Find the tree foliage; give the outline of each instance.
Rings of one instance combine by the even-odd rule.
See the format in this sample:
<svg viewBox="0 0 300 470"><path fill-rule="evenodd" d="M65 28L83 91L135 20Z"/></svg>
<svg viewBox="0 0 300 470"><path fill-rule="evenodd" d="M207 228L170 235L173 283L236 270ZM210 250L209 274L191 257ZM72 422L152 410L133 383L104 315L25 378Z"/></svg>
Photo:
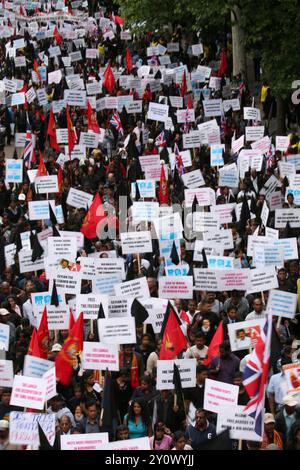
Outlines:
<svg viewBox="0 0 300 470"><path fill-rule="evenodd" d="M220 37L225 22L230 29L231 16L230 14L236 5L240 8L241 16L241 26L244 30L245 44L248 53L261 58L261 66L263 70L263 76L270 85L277 96L285 97L291 92L291 85L294 80L300 79L300 67L298 57L298 53L300 49L300 36L295 32L300 19L300 0L242 0L238 1L230 0L192 0L188 2L184 0L166 0L162 2L157 0L142 0L135 2L128 0L119 0L126 20L129 25L141 23L140 29L153 31L169 23L174 23L178 22L190 30L201 30L204 35L209 30L215 33L216 37Z"/></svg>

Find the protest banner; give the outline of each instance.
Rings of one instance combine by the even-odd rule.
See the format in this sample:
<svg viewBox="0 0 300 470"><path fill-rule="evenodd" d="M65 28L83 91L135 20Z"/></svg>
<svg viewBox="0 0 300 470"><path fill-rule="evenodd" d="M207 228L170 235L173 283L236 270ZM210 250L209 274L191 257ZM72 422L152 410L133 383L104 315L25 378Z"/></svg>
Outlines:
<svg viewBox="0 0 300 470"><path fill-rule="evenodd" d="M50 218L49 211L49 202L47 201L29 201L28 205L29 209L29 217L30 221L39 220L49 219Z"/></svg>
<svg viewBox="0 0 300 470"><path fill-rule="evenodd" d="M132 214L133 222L136 223L143 221L147 221L150 222L154 220L157 216L158 211L159 207L159 203L157 202L147 202L143 201L145 202L133 202L132 210Z"/></svg>
<svg viewBox="0 0 300 470"><path fill-rule="evenodd" d="M231 229L226 229L224 230L204 232L203 235L203 242L209 246L212 246L217 245L222 246L223 250L232 249L234 248L233 241L232 233Z"/></svg>
<svg viewBox="0 0 300 470"><path fill-rule="evenodd" d="M193 276L189 276L175 277L176 278L165 276L161 276L159 279L159 298L172 299L176 298L183 299L193 299Z"/></svg>
<svg viewBox="0 0 300 470"><path fill-rule="evenodd" d="M73 435L67 434L68 435L61 434L60 438L61 440L61 450L64 451L64 450L69 451L71 450L76 451L87 451L100 450L105 443L105 446L108 442L108 433L99 433L79 434L77 433Z"/></svg>
<svg viewBox="0 0 300 470"><path fill-rule="evenodd" d="M198 268L194 268L193 273L194 271L195 289L199 290L212 291L217 291L218 289L218 282L216 270L202 269Z"/></svg>
<svg viewBox="0 0 300 470"><path fill-rule="evenodd" d="M278 150L284 152L287 150L290 141L289 136L276 136L276 141L275 146L276 150Z"/></svg>
<svg viewBox="0 0 300 470"><path fill-rule="evenodd" d="M214 217L218 217L220 224L227 224L232 222L232 213L235 208L236 208L236 204L234 203L230 203L226 204L223 204L215 205L211 207L211 213L212 213Z"/></svg>
<svg viewBox="0 0 300 470"><path fill-rule="evenodd" d="M200 133L199 131L194 130L193 132L193 130L186 134L183 134L183 148L186 149L195 148L199 148L201 144Z"/></svg>
<svg viewBox="0 0 300 470"><path fill-rule="evenodd" d="M211 166L223 166L224 164L223 154L225 150L225 145L223 144L219 144L221 145L211 145L210 150L210 162Z"/></svg>
<svg viewBox="0 0 300 470"><path fill-rule="evenodd" d="M158 239L161 240L179 239L182 238L183 227L181 218L179 213L177 211L176 213L169 215L164 216L156 219L155 218L153 222Z"/></svg>
<svg viewBox="0 0 300 470"><path fill-rule="evenodd" d="M223 100L222 106L225 113L229 111L230 109L230 108L234 111L239 111L240 109L240 100L237 98L233 99L229 99ZM242 136L243 138L245 137L243 136Z"/></svg>
<svg viewBox="0 0 300 470"><path fill-rule="evenodd" d="M277 239L272 241L273 246L277 247L282 248L284 255L284 260L290 260L297 259L298 255L297 241L296 238L287 238L285 239ZM253 256L254 251L254 247L258 245L264 246L270 244L270 240L266 237L249 235L248 237L247 256Z"/></svg>
<svg viewBox="0 0 300 470"><path fill-rule="evenodd" d="M142 100L135 100L125 105L127 113L130 114L141 113L142 111Z"/></svg>
<svg viewBox="0 0 300 470"><path fill-rule="evenodd" d="M69 325L69 309L67 305L63 302L57 307L53 305L47 305L47 315L48 327L50 331L57 330L64 330L68 329ZM37 316L37 326L39 326L42 316L43 310L38 309Z"/></svg>
<svg viewBox="0 0 300 470"><path fill-rule="evenodd" d="M98 147L100 133L88 132L81 132L80 136L79 145L80 145L86 148L92 148L94 149Z"/></svg>
<svg viewBox="0 0 300 470"><path fill-rule="evenodd" d="M289 318L294 318L297 307L297 294L286 292L279 290L270 290L267 303L267 311L272 312L272 314L280 317Z"/></svg>
<svg viewBox="0 0 300 470"><path fill-rule="evenodd" d="M217 434L218 434L229 428L230 430L230 439L253 441L257 441L258 442L262 441L262 437L258 435L255 431L255 419L248 414L245 410L245 407L241 405L229 407L225 406L220 408L217 418Z"/></svg>
<svg viewBox="0 0 300 470"><path fill-rule="evenodd" d="M26 250L22 249L22 250L18 252L20 273L26 273L26 272L42 270L44 269L44 260L43 256L39 259L35 260L37 261L32 262L32 250Z"/></svg>
<svg viewBox="0 0 300 470"><path fill-rule="evenodd" d="M13 385L11 397L10 401L10 405L14 406L18 406L23 408L32 408L38 410L42 410L44 406L46 391L46 383L44 379L40 378L15 375Z"/></svg>
<svg viewBox="0 0 300 470"><path fill-rule="evenodd" d="M136 343L136 338L135 319L132 317L121 317L117 323L115 318L101 319L97 319L99 337L100 341L106 344L132 344Z"/></svg>
<svg viewBox="0 0 300 470"><path fill-rule="evenodd" d="M150 443L150 441L148 437L144 437L140 438L125 440L110 442L106 444L97 450L103 450L108 451L117 450L124 451L151 450Z"/></svg>
<svg viewBox="0 0 300 470"><path fill-rule="evenodd" d="M15 264L16 246L13 242L12 244L6 245L4 247L5 258L5 262L6 268Z"/></svg>
<svg viewBox="0 0 300 470"><path fill-rule="evenodd" d="M280 177L284 178L285 176L288 177L290 185L293 186L295 185L292 183L291 183L290 177L293 177L296 173L296 169L294 164L285 162L284 161L280 161L279 163L278 161L278 165L280 173Z"/></svg>
<svg viewBox="0 0 300 470"><path fill-rule="evenodd" d="M83 365L84 369L89 370L106 370L106 368L111 371L119 371L119 353L117 344L110 344L110 345L98 342L84 342L83 353Z"/></svg>
<svg viewBox="0 0 300 470"><path fill-rule="evenodd" d="M9 439L11 444L22 445L40 446L38 423L40 425L50 445L54 445L55 435L55 413L38 413L28 412L12 411L10 414Z"/></svg>
<svg viewBox="0 0 300 470"><path fill-rule="evenodd" d="M193 231L197 232L201 232L213 230L218 230L220 227L220 219L218 214L216 213L199 212L195 212L194 214L193 212Z"/></svg>
<svg viewBox="0 0 300 470"><path fill-rule="evenodd" d="M77 90L64 90L64 99L69 106L77 106L82 108L86 108L86 99L87 101L86 93L85 91Z"/></svg>
<svg viewBox="0 0 300 470"><path fill-rule="evenodd" d="M150 102L147 117L148 120L152 120L161 122L165 122L166 118L168 117L169 107L168 105L158 104L159 103Z"/></svg>
<svg viewBox="0 0 300 470"><path fill-rule="evenodd" d="M248 349L255 348L257 341L260 336L265 323L265 316L266 315L262 314L262 318L233 323L228 324L228 333L230 342L230 346L232 351L238 351Z"/></svg>
<svg viewBox="0 0 300 470"><path fill-rule="evenodd" d="M222 114L222 99L207 99L209 100L204 100L203 103L204 113L205 117L212 117L221 116Z"/></svg>
<svg viewBox="0 0 300 470"><path fill-rule="evenodd" d="M260 109L251 107L244 107L243 110L244 115L244 119L247 120L261 121L261 114Z"/></svg>
<svg viewBox="0 0 300 470"><path fill-rule="evenodd" d="M282 369L286 380L287 382L288 394L300 393L300 362L296 363L283 365Z"/></svg>
<svg viewBox="0 0 300 470"><path fill-rule="evenodd" d="M57 395L56 382L56 370L55 366L51 367L48 371L43 374L43 379L45 380L46 384L46 393L45 400L47 401Z"/></svg>
<svg viewBox="0 0 300 470"><path fill-rule="evenodd" d="M144 298L150 297L149 287L145 276L141 278L130 281L127 281L120 284L116 284L114 287L115 293L115 295L124 296L130 296L140 299L138 298L146 297Z"/></svg>
<svg viewBox="0 0 300 470"><path fill-rule="evenodd" d="M47 239L48 243L48 252L53 256L69 259L75 259L77 252L77 243L75 237L50 237Z"/></svg>
<svg viewBox="0 0 300 470"><path fill-rule="evenodd" d="M276 271L274 266L265 266L267 267L253 269L249 270L249 287L247 290L247 294L253 293L257 293L263 291L272 289L276 289L278 286L278 281Z"/></svg>
<svg viewBox="0 0 300 470"><path fill-rule="evenodd" d="M208 269L234 269L233 260L235 260L231 257L216 256L208 255L207 257Z"/></svg>
<svg viewBox="0 0 300 470"><path fill-rule="evenodd" d="M239 387L238 386L216 381L210 379L206 379L205 381L204 400L204 404L203 408L208 411L219 413L224 406L228 408L237 405Z"/></svg>
<svg viewBox="0 0 300 470"><path fill-rule="evenodd" d="M227 269L223 270L216 270L216 276L218 284L218 290L226 291L229 290L242 290L242 291L246 290L249 284L249 269Z"/></svg>
<svg viewBox="0 0 300 470"><path fill-rule="evenodd" d="M259 268L267 265L280 266L284 264L284 254L282 248L278 247L271 246L271 240L270 245L262 246L257 246L254 248L253 259L253 267Z"/></svg>
<svg viewBox="0 0 300 470"><path fill-rule="evenodd" d="M120 236L121 237L122 253L123 255L135 253L152 253L152 246L151 231L142 231L140 232L131 232L121 233Z"/></svg>
<svg viewBox="0 0 300 470"><path fill-rule="evenodd" d="M70 188L68 194L66 203L69 205L78 209L83 208L89 208L93 200L93 195L80 190L78 190L74 188Z"/></svg>
<svg viewBox="0 0 300 470"><path fill-rule="evenodd" d="M131 308L134 297L131 297L115 296L108 299L108 318L116 318L120 317L129 316L131 313Z"/></svg>
<svg viewBox="0 0 300 470"><path fill-rule="evenodd" d="M195 196L196 196L198 203L199 206L210 206L212 201L210 188L204 187L206 188L192 189L184 189L186 207L192 207L193 201Z"/></svg>
<svg viewBox="0 0 300 470"><path fill-rule="evenodd" d="M102 276L95 279L92 279L92 293L95 293L111 295L115 295L115 291L114 287L121 282L122 282L122 276L118 273L113 273L115 274Z"/></svg>
<svg viewBox="0 0 300 470"><path fill-rule="evenodd" d="M182 175L182 179L184 183L184 185L188 188L197 188L205 185L205 182L202 174L199 168L196 170L186 173Z"/></svg>
<svg viewBox="0 0 300 470"><path fill-rule="evenodd" d="M81 290L81 284L82 276L81 272L77 272L71 271L67 268L65 269L61 268L55 269L51 268L49 276L50 280L49 286L49 290L52 291L53 279L55 279L56 283L57 290L62 294L80 294Z"/></svg>
<svg viewBox="0 0 300 470"><path fill-rule="evenodd" d="M6 183L22 183L23 181L23 160L7 159L5 161L6 166L5 179Z"/></svg>
<svg viewBox="0 0 300 470"><path fill-rule="evenodd" d="M176 364L179 370L180 375L180 379L182 388L191 388L196 386L196 370L197 362L195 358L191 359L165 360L157 360L157 382L156 386L157 390L174 390L173 378L174 368L174 363Z"/></svg>
<svg viewBox="0 0 300 470"><path fill-rule="evenodd" d="M45 372L46 372L51 369L54 365L53 361L51 361L30 355L26 354L28 355L25 355L24 363L23 374L24 375L28 377L33 377L42 378Z"/></svg>
<svg viewBox="0 0 300 470"><path fill-rule="evenodd" d="M11 360L0 359L0 387L8 388L12 388L13 384L14 375L13 366L13 361ZM0 345L0 349L1 351L1 347Z"/></svg>
<svg viewBox="0 0 300 470"><path fill-rule="evenodd" d="M76 310L79 312L83 312L83 316L85 320L93 320L97 319L99 310L101 303L105 316L109 315L108 314L108 296L106 295L94 294L76 294Z"/></svg>
<svg viewBox="0 0 300 470"><path fill-rule="evenodd" d="M34 181L35 186L36 190L37 193L42 194L57 193L59 192L57 175L52 175L48 176L43 176L39 177L37 176Z"/></svg>
<svg viewBox="0 0 300 470"><path fill-rule="evenodd" d="M122 279L125 279L125 274L124 259L122 258L100 258L98 259L94 259L94 265L95 273L96 277L100 277L103 275L108 275L118 273L121 275Z"/></svg>
<svg viewBox="0 0 300 470"><path fill-rule="evenodd" d="M131 184L131 189L132 197L135 198L136 196L136 185L138 186L141 198L150 198L155 197L155 191L156 187L155 184L155 180L137 180L136 182L132 183Z"/></svg>
<svg viewBox="0 0 300 470"><path fill-rule="evenodd" d="M238 170L236 164L230 164L232 165L227 165L219 169L219 186L227 186L230 188L237 188L239 183Z"/></svg>
<svg viewBox="0 0 300 470"><path fill-rule="evenodd" d="M280 191L276 191L270 194L269 195L268 199L270 210L271 212L276 210L282 208L282 195Z"/></svg>
<svg viewBox="0 0 300 470"><path fill-rule="evenodd" d="M254 126L252 127L246 126L245 131L245 137L247 142L250 142L257 141L263 138L265 129L264 126Z"/></svg>

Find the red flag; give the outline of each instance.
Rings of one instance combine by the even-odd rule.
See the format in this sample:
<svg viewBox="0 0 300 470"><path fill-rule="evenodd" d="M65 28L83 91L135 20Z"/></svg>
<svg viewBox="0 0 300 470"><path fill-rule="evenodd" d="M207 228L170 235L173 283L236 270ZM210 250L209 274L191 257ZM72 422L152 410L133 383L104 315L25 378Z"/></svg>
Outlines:
<svg viewBox="0 0 300 470"><path fill-rule="evenodd" d="M187 83L186 76L186 72L184 69L183 77L182 86L181 84L181 89L180 94L181 92L181 97L184 97L187 93Z"/></svg>
<svg viewBox="0 0 300 470"><path fill-rule="evenodd" d="M73 366L76 366L78 364L77 357L83 349L83 313L81 312L77 320L71 330L68 337L64 343L62 349L57 356L55 362L57 379L64 385L69 385L73 371Z"/></svg>
<svg viewBox="0 0 300 470"><path fill-rule="evenodd" d="M183 350L187 343L187 339L181 329L181 323L178 317L175 313L169 301L167 308L165 316L163 321L161 333L162 340L162 344L159 357L160 360L168 360L176 358L181 351Z"/></svg>
<svg viewBox="0 0 300 470"><path fill-rule="evenodd" d="M82 225L81 231L87 239L92 239L97 237L97 230L98 224L102 221L106 219L106 216L103 208L102 201L99 194L98 192L95 196L88 212L86 215Z"/></svg>
<svg viewBox="0 0 300 470"><path fill-rule="evenodd" d="M38 338L36 328L34 328L33 331L28 349L28 353L26 354L40 358L42 358L42 355L39 346Z"/></svg>
<svg viewBox="0 0 300 470"><path fill-rule="evenodd" d="M110 93L108 94L112 94L113 91L115 86L115 80L113 72L111 68L110 64L108 64L105 71L103 76L104 80L103 81L103 85L107 90Z"/></svg>
<svg viewBox="0 0 300 470"><path fill-rule="evenodd" d="M51 106L50 110L49 121L48 123L47 134L49 137L50 145L54 150L59 151L60 151L60 148L58 143L57 142L56 132L55 125L55 120L53 111Z"/></svg>
<svg viewBox="0 0 300 470"><path fill-rule="evenodd" d="M223 322L220 322L220 323L214 335L208 348L207 355L207 359L205 359L204 364L208 366L214 357L216 357L220 355L219 351L219 347L222 342L224 341L224 337Z"/></svg>
<svg viewBox="0 0 300 470"><path fill-rule="evenodd" d="M126 62L128 71L129 71L130 73L133 68L132 58L129 48L126 48Z"/></svg>
<svg viewBox="0 0 300 470"><path fill-rule="evenodd" d="M68 104L66 107L67 118L68 134L68 140L69 154L70 156L72 151L73 151L75 144L77 140L77 136L76 136L70 115L69 108Z"/></svg>
<svg viewBox="0 0 300 470"><path fill-rule="evenodd" d="M46 306L45 306L40 324L37 333L39 349L40 349L41 355L42 358L47 359L48 357L48 348L50 340L50 338L47 319L47 311Z"/></svg>
<svg viewBox="0 0 300 470"><path fill-rule="evenodd" d="M193 101L191 95L189 95L188 100L188 101L187 105L188 109L193 109Z"/></svg>
<svg viewBox="0 0 300 470"><path fill-rule="evenodd" d="M95 115L90 104L89 100L87 100L87 106L88 124L88 130L89 130L95 133L100 134L101 132Z"/></svg>
<svg viewBox="0 0 300 470"><path fill-rule="evenodd" d="M70 307L70 314L69 329L69 335L75 323L75 321L72 309Z"/></svg>
<svg viewBox="0 0 300 470"><path fill-rule="evenodd" d="M61 194L63 190L63 175L61 166L59 164L58 172L58 176L57 174L58 180L58 185L59 193Z"/></svg>
<svg viewBox="0 0 300 470"><path fill-rule="evenodd" d="M60 45L61 45L62 41L62 38L58 30L57 26L55 26L54 33L54 37L55 39L57 44Z"/></svg>
<svg viewBox="0 0 300 470"><path fill-rule="evenodd" d="M221 60L218 72L218 77L222 77L226 73L228 69L228 65L226 53L224 48L222 48L221 55Z"/></svg>
<svg viewBox="0 0 300 470"><path fill-rule="evenodd" d="M37 61L38 60L34 59L33 64L33 68L37 75L39 81L42 81L41 75L38 67Z"/></svg>
<svg viewBox="0 0 300 470"><path fill-rule="evenodd" d="M39 163L37 172L36 176L47 176L48 174L44 161L42 152L39 149Z"/></svg>
<svg viewBox="0 0 300 470"><path fill-rule="evenodd" d="M164 165L162 165L161 170L160 182L159 189L159 200L160 204L168 204L169 200L169 191L167 181L165 176Z"/></svg>

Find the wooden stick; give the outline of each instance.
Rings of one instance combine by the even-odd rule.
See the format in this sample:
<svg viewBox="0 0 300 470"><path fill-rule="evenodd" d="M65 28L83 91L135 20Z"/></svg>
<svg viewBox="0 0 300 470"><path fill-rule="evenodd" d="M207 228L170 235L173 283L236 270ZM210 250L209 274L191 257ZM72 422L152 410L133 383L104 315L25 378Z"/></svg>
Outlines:
<svg viewBox="0 0 300 470"><path fill-rule="evenodd" d="M147 326L147 324L143 324L143 334L146 334Z"/></svg>
<svg viewBox="0 0 300 470"><path fill-rule="evenodd" d="M55 330L54 333L54 342L57 343L58 341L58 330Z"/></svg>
<svg viewBox="0 0 300 470"><path fill-rule="evenodd" d="M241 439L239 439L238 446L238 450L242 450L242 448L243 440Z"/></svg>
<svg viewBox="0 0 300 470"><path fill-rule="evenodd" d="M282 317L280 316L279 316L277 321L276 328L277 330L279 328L281 321Z"/></svg>
<svg viewBox="0 0 300 470"><path fill-rule="evenodd" d="M140 254L137 254L138 267L138 271L140 274L141 270L141 265Z"/></svg>
<svg viewBox="0 0 300 470"><path fill-rule="evenodd" d="M178 400L177 395L178 394L174 393L174 407L177 406L177 402Z"/></svg>
<svg viewBox="0 0 300 470"><path fill-rule="evenodd" d="M94 333L94 326L92 318L90 321L90 334L93 335Z"/></svg>

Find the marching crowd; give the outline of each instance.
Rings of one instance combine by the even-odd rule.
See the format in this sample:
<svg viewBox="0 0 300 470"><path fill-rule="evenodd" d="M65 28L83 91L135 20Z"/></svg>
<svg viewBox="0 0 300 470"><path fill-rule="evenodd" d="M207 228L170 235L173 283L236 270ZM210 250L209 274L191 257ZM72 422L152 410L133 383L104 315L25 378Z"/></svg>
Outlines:
<svg viewBox="0 0 300 470"><path fill-rule="evenodd" d="M218 270L211 263L214 256L221 262L230 261L230 269L251 271L259 267L273 267L276 273L276 290L297 296L299 287L300 269L298 256L300 223L276 225L276 209L290 209L295 215L300 204L295 182L300 141L292 120L298 111L291 104L287 121L290 126L285 148L278 148L275 135L267 136L267 124L277 113L271 89L265 82L255 102L244 77L231 77L232 46L230 35L225 43L201 44L201 38L178 25L173 30L133 36L127 29L117 7L110 7L110 2L67 2L62 12L53 0L28 8L26 3L3 4L1 11L0 68L1 85L0 220L0 325L9 326L8 349L0 351L0 362L13 361L13 376L22 375L26 355L35 355L33 337L39 326L32 302L32 294L48 292L51 284L46 267L26 272L20 269L20 253L29 246L39 261L44 255L47 238L40 236L51 227L50 236L62 236L62 231L82 233L83 244L77 243L76 259L63 259L70 270L79 270L83 258L124 259L125 282L145 278L151 299L160 299L161 286L169 267L178 269L180 278L194 276L194 290L188 298L167 297L170 301L159 330L150 322L136 321L136 344L119 344L119 371L85 370L81 354L77 354L69 381L60 380L59 360L73 328L49 332L44 359L56 363L57 393L48 400L43 412L55 415L54 449L60 449L62 435L109 432L109 442L149 437L149 448L157 450L200 450L217 439L217 414L205 408L205 383L210 380L239 387L237 405L245 407L252 400L245 376L249 358L259 340L254 341L243 322L267 319L270 289L209 289L198 287L195 270ZM272 317L272 334L261 439L230 439L229 446L233 449L256 450L261 449L300 450L300 378L296 378L295 393L290 392L283 366L300 363L300 323L298 314L285 317L283 312ZM154 230L150 220L135 220L134 208L136 201L145 204L159 202L160 218L172 214L174 207L180 207L184 230L170 242L164 252L162 242L152 237L152 251L126 254L122 253L121 226L130 232ZM157 361L177 358L195 360L194 387L157 388ZM249 251L249 237L265 238L271 246L276 239L296 239L296 256L272 264L260 264ZM49 443L32 446L10 442L10 414L15 411L38 412L11 404L12 386L5 386L0 373L0 449L48 448ZM208 228L208 232L229 232L233 243L225 244L205 241L205 229L195 230L195 214L212 214L214 218L223 214L216 229ZM94 229L92 206L76 207L69 204L68 196L72 188L88 194L105 215ZM54 200L49 217L40 220L30 216L30 202ZM100 342L97 319L83 319L83 342ZM45 194L37 189L34 178L57 175L58 191ZM23 162L22 182L7 182L7 159ZM88 94L85 106L73 105L65 91L85 91L95 85L96 94ZM209 187L211 202L208 206L192 194L192 205L187 200L187 192ZM93 147L83 146L78 158L72 149L86 138L87 133L98 134L98 143ZM258 130L264 128L257 147L251 147L252 140L243 139L249 128ZM151 102L168 109L167 120L151 117ZM231 176L237 175L237 185L220 185L221 174L227 165ZM206 100L221 100L221 113L207 115ZM93 281L82 277L81 294L95 293ZM233 352L229 324L242 323L237 330L236 348ZM221 149L221 162L212 164L212 147ZM188 135L200 135L201 143L186 147ZM155 176L145 167L144 155L155 162ZM143 183L155 179L152 196L144 192ZM74 308L77 296L65 293L65 302ZM68 129L67 140L58 140L59 129ZM255 117L245 117L245 109L255 110ZM22 144L16 146L17 134L25 136ZM98 320L107 316L99 304ZM176 353L163 356L161 352L174 348ZM14 247L13 256L8 256L7 246ZM211 210L223 205L226 213ZM200 51L194 53L193 45L201 45ZM292 165L285 173L282 163ZM274 209L272 197L280 200ZM29 242L21 235L29 232ZM173 318L177 328L169 328ZM183 111L184 118L179 120L179 110ZM191 172L198 181L192 184ZM109 396L104 392L109 381Z"/></svg>

